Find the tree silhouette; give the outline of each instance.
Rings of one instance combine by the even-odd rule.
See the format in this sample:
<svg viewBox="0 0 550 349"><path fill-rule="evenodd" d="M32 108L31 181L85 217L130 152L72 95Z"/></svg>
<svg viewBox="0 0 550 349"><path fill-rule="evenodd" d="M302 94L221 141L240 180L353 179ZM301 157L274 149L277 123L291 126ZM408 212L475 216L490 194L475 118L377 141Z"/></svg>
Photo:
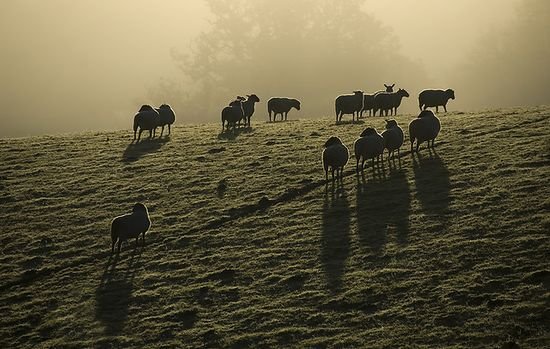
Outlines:
<svg viewBox="0 0 550 349"><path fill-rule="evenodd" d="M246 1L242 0L207 0L213 19L211 28L196 39L193 49L186 53L175 53L174 58L182 72L186 88L187 98L173 96L175 100L183 100L186 117L204 121L218 120L221 108L237 95L255 93L265 102L270 96L288 96L301 99L307 116L333 115L334 99L338 94L347 93L359 88L368 91L380 90L385 82L396 82L399 87L413 88L425 81L420 66L398 54L398 44L394 35L361 9L364 0L337 1L323 0L280 0L276 2L265 0ZM264 111L261 106L256 118L263 118ZM166 87L174 85L165 83L161 93L168 94ZM179 94L178 89L172 89L172 93Z"/></svg>

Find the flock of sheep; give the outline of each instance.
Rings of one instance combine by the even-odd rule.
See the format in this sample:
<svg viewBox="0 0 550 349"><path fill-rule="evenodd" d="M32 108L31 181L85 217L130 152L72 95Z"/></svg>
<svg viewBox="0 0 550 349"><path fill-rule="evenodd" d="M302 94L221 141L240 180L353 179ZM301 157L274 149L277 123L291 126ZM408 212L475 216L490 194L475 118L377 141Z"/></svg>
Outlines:
<svg viewBox="0 0 550 349"><path fill-rule="evenodd" d="M354 91L353 94L339 95L335 101L336 123L340 122L344 114L352 114L352 120L359 119L365 111L375 116L377 112L395 115L403 97L409 97L408 92L402 88L393 93L394 84L390 85L384 84L386 90L367 95L360 91ZM379 162L383 157L384 149L388 151L388 160L397 149L398 156L404 141L404 132L395 120L386 120L386 129L381 134L371 127L364 129L354 143L354 150L357 172L364 170L364 163L371 158L373 168L375 159ZM417 153L421 143L428 141L428 148L432 147L441 127L440 121L432 111L425 108L443 106L444 110L449 99L455 99L454 90L423 90L419 95L420 114L409 123L409 135L412 154L415 141ZM136 238L136 245L141 234L144 242L144 237L151 225L147 207L142 203L136 203L131 213L113 218L111 225L112 254L117 243L119 253L122 241ZM136 141L136 133L139 127L138 141L143 130L149 130L149 137L155 137L156 127L162 127L161 136L167 124L170 135L170 126L175 122L175 113L169 105L163 104L158 108L154 108L149 105L143 105L133 118L134 141ZM222 131L234 129L242 123L250 128L251 118L255 110L255 103L260 101L257 95L252 94L245 97L239 96L221 111ZM343 177L343 170L349 159L349 151L339 137L332 136L325 142L322 154L322 160L326 181L330 168L333 180ZM292 107L300 111L301 103L297 99L282 97L272 97L267 104L270 123L273 112L273 121L276 121L277 115L281 114L281 120L287 120L287 116Z"/></svg>

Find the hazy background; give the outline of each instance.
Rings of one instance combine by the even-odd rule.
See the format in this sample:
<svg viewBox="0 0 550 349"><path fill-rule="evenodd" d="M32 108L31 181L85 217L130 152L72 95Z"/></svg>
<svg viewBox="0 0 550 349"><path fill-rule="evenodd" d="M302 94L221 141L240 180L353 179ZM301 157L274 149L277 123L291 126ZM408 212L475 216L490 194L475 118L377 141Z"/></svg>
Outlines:
<svg viewBox="0 0 550 349"><path fill-rule="evenodd" d="M141 104L169 103L176 109L179 123L217 121L222 107L237 94L256 93L262 100L253 119L266 120L265 101L270 96L283 95L301 98L304 109L292 117L318 117L333 114L333 100L336 95L360 88L370 92L383 88L383 83L393 83L408 90L412 97L403 101L403 112L416 112L418 91L428 87L455 88L457 99L450 102L450 110L467 110L498 106L548 104L550 99L548 63L550 59L550 1L540 0L419 0L365 1L291 0L270 1L266 0L116 0L1 0L0 5L0 99L2 103L0 137L6 137L63 132L130 128L133 115Z"/></svg>

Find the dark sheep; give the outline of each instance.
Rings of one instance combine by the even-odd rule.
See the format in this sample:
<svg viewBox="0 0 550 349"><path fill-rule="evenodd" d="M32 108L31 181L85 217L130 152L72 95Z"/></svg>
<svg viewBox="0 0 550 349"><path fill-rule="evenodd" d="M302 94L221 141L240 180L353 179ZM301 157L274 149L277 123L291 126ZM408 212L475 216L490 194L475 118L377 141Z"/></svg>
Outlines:
<svg viewBox="0 0 550 349"><path fill-rule="evenodd" d="M455 100L455 95L454 90L450 89L445 90L437 89L427 89L420 92L418 99L419 99L419 107L421 111L429 107L436 107L436 112L438 112L438 107L442 105L446 113L447 112L446 105L449 99Z"/></svg>
<svg viewBox="0 0 550 349"><path fill-rule="evenodd" d="M343 114L352 114L352 121L355 121L355 115L357 112L357 117L359 118L360 113L363 108L363 91L358 90L353 92L353 94L339 95L335 100L336 122L341 121Z"/></svg>
<svg viewBox="0 0 550 349"><path fill-rule="evenodd" d="M374 105L375 103L374 112L374 116L379 109L380 111L380 116L382 116L382 112L384 112L386 117L388 114L388 110L390 111L390 115L397 114L397 110L401 103L402 97L409 97L409 93L403 89L398 89L398 91L390 93L386 92L378 93L374 98Z"/></svg>
<svg viewBox="0 0 550 349"><path fill-rule="evenodd" d="M260 101L259 97L257 95L253 94L251 95L247 95L247 99L242 102L243 114L244 122L245 126L246 126L250 127L251 123L250 124L250 120L255 110L255 103Z"/></svg>
<svg viewBox="0 0 550 349"><path fill-rule="evenodd" d="M115 243L118 242L117 253L120 252L121 244L122 242L132 238L136 238L136 246L137 246L139 235L142 234L142 243L144 244L145 233L149 230L151 223L147 208L143 203L136 203L133 207L132 213L119 216L116 217L112 220L111 225L112 254L114 251Z"/></svg>
<svg viewBox="0 0 550 349"><path fill-rule="evenodd" d="M164 135L163 134L164 128L166 124L168 127L169 136L171 132L171 126L175 121L175 113L171 107L167 104L162 104L159 108L155 108L159 114L159 127L161 126L162 127L160 136Z"/></svg>
<svg viewBox="0 0 550 349"><path fill-rule="evenodd" d="M379 90L372 94L364 94L364 100L363 107L360 114L361 119L363 116L363 112L368 111L370 117L374 111L374 99L375 95L376 95L383 92L389 92L389 93L393 92L393 88L395 84L389 85L383 84L386 88L386 90Z"/></svg>
<svg viewBox="0 0 550 349"><path fill-rule="evenodd" d="M335 178L334 173L336 170L336 178L343 179L343 170L349 159L349 153L348 149L342 142L339 137L333 136L326 141L324 145L324 149L322 153L322 160L323 166L325 173L325 179L328 180L328 172L329 166L331 169L333 182Z"/></svg>
<svg viewBox="0 0 550 349"><path fill-rule="evenodd" d="M228 106L224 107L221 113L222 127L222 133L224 129L229 130L231 126L235 129L238 122L244 118L243 102L242 97L238 96L236 100L231 101ZM227 127L224 126L227 121Z"/></svg>
<svg viewBox="0 0 550 349"><path fill-rule="evenodd" d="M135 115L133 124L134 138L133 140L136 141L136 132L139 127L139 133L137 138L137 142L139 142L143 130L149 130L149 138L154 137L158 126L160 121L159 114L154 108L149 105L143 105Z"/></svg>
<svg viewBox="0 0 550 349"><path fill-rule="evenodd" d="M301 106L300 101L296 99L283 97L273 97L268 100L267 106L269 115L269 120L271 123L271 117L272 111L274 114L273 121L277 121L276 120L277 113L281 115L281 122L283 119L283 113L285 122L287 119L288 112L293 108L299 111Z"/></svg>
<svg viewBox="0 0 550 349"><path fill-rule="evenodd" d="M416 152L418 152L419 146L422 142L427 141L428 143L428 148L430 148L430 140L431 142L431 147L434 148L434 142L441 128L440 120L436 116L431 110L423 110L416 119L413 119L409 124L409 131L411 146L411 153L413 153L413 146L416 139L417 144L416 147Z"/></svg>
<svg viewBox="0 0 550 349"><path fill-rule="evenodd" d="M382 155L384 150L384 140L382 136L372 127L368 127L361 133L359 138L355 140L354 145L354 149L356 161L356 171L363 170L365 161L372 158L372 165L374 169L374 159L380 160L380 155ZM359 170L359 162L362 158L361 167Z"/></svg>
<svg viewBox="0 0 550 349"><path fill-rule="evenodd" d="M382 132L382 136L384 139L384 148L388 150L388 160L396 149L398 153L398 158L400 155L400 148L403 144L404 140L404 134L402 128L398 125L396 120L386 120L386 130Z"/></svg>

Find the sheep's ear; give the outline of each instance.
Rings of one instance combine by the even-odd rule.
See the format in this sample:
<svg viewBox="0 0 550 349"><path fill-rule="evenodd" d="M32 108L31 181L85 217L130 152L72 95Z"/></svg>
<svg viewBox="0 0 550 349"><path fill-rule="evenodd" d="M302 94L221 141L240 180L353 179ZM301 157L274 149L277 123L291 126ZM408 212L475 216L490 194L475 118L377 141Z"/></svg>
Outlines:
<svg viewBox="0 0 550 349"><path fill-rule="evenodd" d="M395 85L395 83L391 85L392 89Z"/></svg>

